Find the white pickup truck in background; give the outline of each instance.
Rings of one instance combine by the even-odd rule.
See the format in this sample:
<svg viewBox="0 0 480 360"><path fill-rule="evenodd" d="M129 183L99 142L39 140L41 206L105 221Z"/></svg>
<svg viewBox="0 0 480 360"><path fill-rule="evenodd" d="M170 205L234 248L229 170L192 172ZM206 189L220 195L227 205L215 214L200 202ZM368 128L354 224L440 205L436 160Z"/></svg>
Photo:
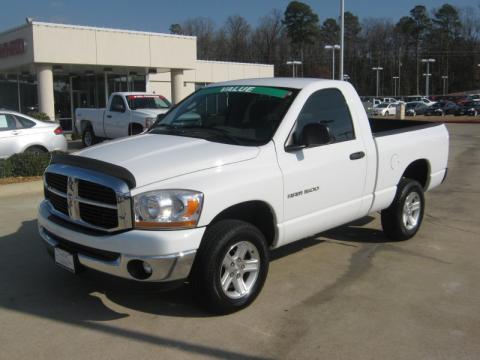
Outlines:
<svg viewBox="0 0 480 360"><path fill-rule="evenodd" d="M137 92L117 92L111 94L106 108L97 109L87 108L77 108L75 111L75 126L76 130L82 137L83 145L87 147L93 145L102 139L110 139L129 136L138 134L149 128L156 120L158 115L167 112L171 106L170 102L167 99L160 95Z"/></svg>
<svg viewBox="0 0 480 360"><path fill-rule="evenodd" d="M441 184L446 177L449 146L449 134L444 124L404 120L369 120L355 89L348 82L300 78L274 78L270 79L250 79L210 85L197 91L157 121L149 131L138 136L109 142L69 155L55 155L45 173L45 199L40 205L38 218L39 232L57 264L73 272L85 267L132 280L153 282L190 279L197 295L215 312L225 313L235 311L249 305L261 291L269 269L269 250L319 233L376 212L381 212L381 223L386 236L396 240L408 240L419 230L425 210L424 192Z"/></svg>

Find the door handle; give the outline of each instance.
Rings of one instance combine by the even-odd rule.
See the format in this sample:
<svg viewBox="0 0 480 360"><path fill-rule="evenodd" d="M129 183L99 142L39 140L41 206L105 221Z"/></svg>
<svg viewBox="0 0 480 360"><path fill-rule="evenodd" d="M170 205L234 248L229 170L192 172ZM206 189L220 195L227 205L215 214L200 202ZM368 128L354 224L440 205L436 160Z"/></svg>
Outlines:
<svg viewBox="0 0 480 360"><path fill-rule="evenodd" d="M112 115L106 115L107 118L112 118Z"/></svg>
<svg viewBox="0 0 480 360"><path fill-rule="evenodd" d="M12 131L12 134L14 135L18 135L21 133L18 131Z"/></svg>
<svg viewBox="0 0 480 360"><path fill-rule="evenodd" d="M365 155L366 154L362 151L358 152L357 152L350 154L350 159L353 160L357 160L363 158Z"/></svg>

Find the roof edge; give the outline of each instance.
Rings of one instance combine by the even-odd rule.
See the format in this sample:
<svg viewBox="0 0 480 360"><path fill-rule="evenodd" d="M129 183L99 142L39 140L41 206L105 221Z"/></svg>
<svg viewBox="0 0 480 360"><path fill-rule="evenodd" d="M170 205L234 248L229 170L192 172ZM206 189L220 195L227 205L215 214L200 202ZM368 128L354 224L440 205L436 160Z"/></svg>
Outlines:
<svg viewBox="0 0 480 360"><path fill-rule="evenodd" d="M37 21L32 21L32 25L43 26L56 27L60 27L72 29L85 30L90 30L110 32L125 33L130 34L145 35L158 36L178 38L191 39L196 39L196 36L192 36L171 34L166 33L154 32L142 31L132 30L113 28L102 27L90 26L78 25L68 24L56 23Z"/></svg>

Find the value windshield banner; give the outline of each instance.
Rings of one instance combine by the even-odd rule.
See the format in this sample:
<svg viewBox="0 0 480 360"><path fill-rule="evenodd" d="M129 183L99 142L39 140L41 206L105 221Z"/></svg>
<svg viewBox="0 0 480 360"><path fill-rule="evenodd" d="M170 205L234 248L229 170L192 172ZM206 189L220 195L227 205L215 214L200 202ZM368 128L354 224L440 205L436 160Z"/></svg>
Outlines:
<svg viewBox="0 0 480 360"><path fill-rule="evenodd" d="M209 94L232 93L249 93L269 96L273 97L284 98L290 95L291 91L285 89L269 87L255 86L240 86L230 86L210 87L200 90L200 94Z"/></svg>

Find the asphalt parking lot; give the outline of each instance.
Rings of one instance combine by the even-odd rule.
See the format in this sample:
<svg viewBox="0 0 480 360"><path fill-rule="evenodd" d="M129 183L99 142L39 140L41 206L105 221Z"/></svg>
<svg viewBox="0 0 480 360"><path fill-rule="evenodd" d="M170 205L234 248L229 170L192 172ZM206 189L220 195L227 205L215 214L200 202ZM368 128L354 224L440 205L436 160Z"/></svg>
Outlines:
<svg viewBox="0 0 480 360"><path fill-rule="evenodd" d="M56 267L47 255L36 231L35 210L43 194L33 186L22 196L2 196L0 192L0 359L132 359L232 358L244 359L475 359L480 355L480 175L480 125L449 125L451 136L449 175L445 184L428 194L426 215L421 229L415 238L406 242L391 242L382 235L378 214L275 251L264 290L252 306L235 314L220 317L207 315L193 300L192 291L188 286L166 291L160 287L134 285L89 272L74 276Z"/></svg>

